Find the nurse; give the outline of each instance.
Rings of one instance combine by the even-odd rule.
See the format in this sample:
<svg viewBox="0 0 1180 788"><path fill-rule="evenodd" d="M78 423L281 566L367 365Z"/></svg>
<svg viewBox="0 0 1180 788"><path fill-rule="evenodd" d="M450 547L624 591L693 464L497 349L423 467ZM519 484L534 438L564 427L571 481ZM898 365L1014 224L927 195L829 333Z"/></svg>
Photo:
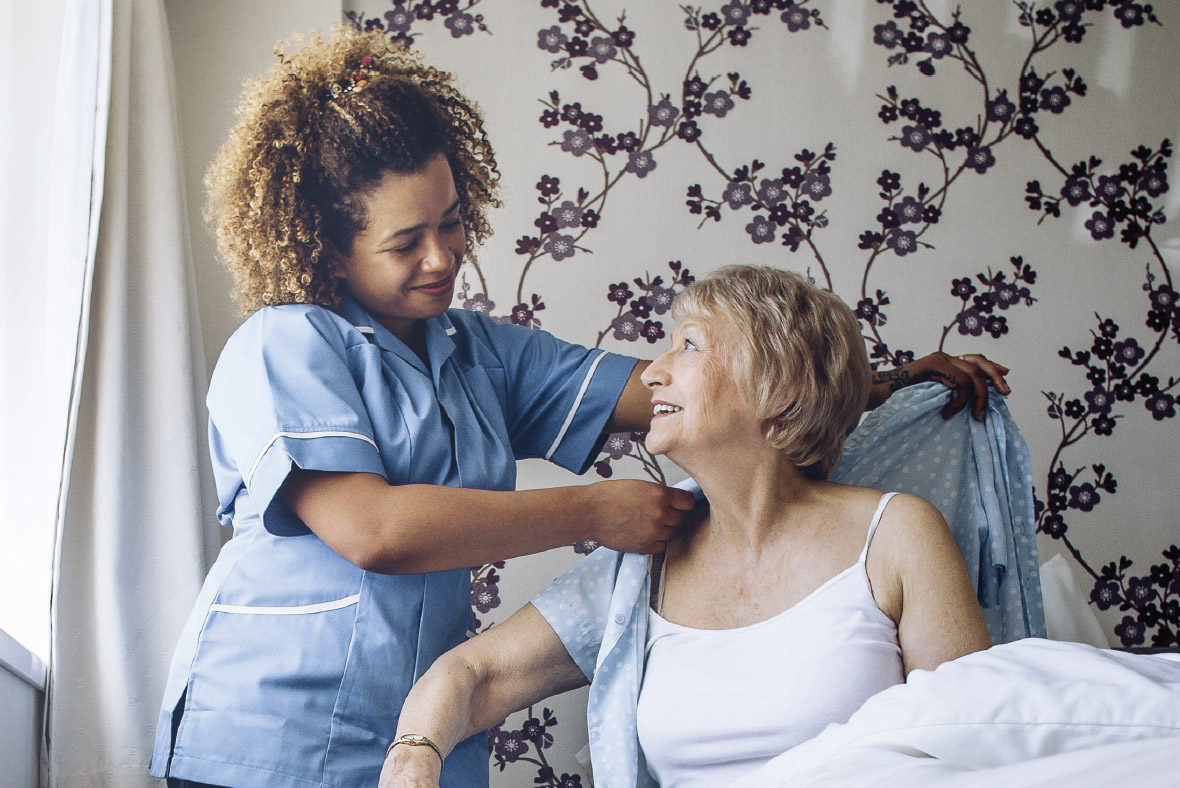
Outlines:
<svg viewBox="0 0 1180 788"><path fill-rule="evenodd" d="M542 457L578 473L590 467L607 432L647 430L651 404L639 377L646 363L578 346L474 312L450 310L459 266L490 233L485 210L496 203L497 167L477 109L439 72L379 37L338 28L328 39L314 38L247 86L237 124L208 171L209 216L247 319L226 344L212 377L208 398L210 444L219 498L218 520L235 532L211 569L176 649L159 721L150 772L176 786L298 788L375 785L409 688L441 654L467 639L473 626L469 567L592 538L619 551L660 552L694 500L687 492L642 481L620 480L549 490L515 491L515 459ZM911 381L938 379L955 388L960 409L974 392L979 416L989 379L1005 394L1004 369L976 355L967 361L936 354L877 380L875 402ZM487 740L479 734L457 745L446 759L440 785L482 788L488 783Z"/></svg>

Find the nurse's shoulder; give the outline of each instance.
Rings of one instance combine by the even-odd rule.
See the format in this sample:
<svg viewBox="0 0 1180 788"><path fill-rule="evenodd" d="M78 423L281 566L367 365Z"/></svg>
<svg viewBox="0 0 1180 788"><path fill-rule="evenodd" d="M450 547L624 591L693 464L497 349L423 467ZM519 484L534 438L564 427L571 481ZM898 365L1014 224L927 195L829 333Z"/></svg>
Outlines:
<svg viewBox="0 0 1180 788"><path fill-rule="evenodd" d="M257 363L259 359L280 357L315 351L333 350L342 356L350 346L367 343L366 338L348 321L331 310L320 306L301 304L265 306L250 315L231 335L223 349L214 372L215 379L221 369L241 363Z"/></svg>
<svg viewBox="0 0 1180 788"><path fill-rule="evenodd" d="M294 304L262 307L247 318L230 337L222 350L210 381L208 403L212 411L219 399L228 398L231 404L239 399L243 388L271 389L278 379L305 379L309 375L346 373L348 348L360 344L367 344L367 339L350 322L327 308L312 305Z"/></svg>
<svg viewBox="0 0 1180 788"><path fill-rule="evenodd" d="M302 304L289 304L263 307L252 314L236 329L227 342L223 353L248 352L253 349L292 344L326 344L342 348L366 341L365 337L346 319L329 309L321 306Z"/></svg>
<svg viewBox="0 0 1180 788"><path fill-rule="evenodd" d="M454 330L448 332L458 348L477 360L485 362L495 359L501 362L517 358L528 349L582 348L559 339L543 329L526 327L516 324L505 318L494 318L482 311L453 308L446 311L445 318Z"/></svg>

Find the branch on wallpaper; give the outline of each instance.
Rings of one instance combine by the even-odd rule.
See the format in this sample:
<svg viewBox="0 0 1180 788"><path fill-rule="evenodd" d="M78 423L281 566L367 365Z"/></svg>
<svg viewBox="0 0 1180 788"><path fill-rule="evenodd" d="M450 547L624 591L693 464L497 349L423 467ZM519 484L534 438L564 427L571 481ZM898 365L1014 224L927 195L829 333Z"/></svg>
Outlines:
<svg viewBox="0 0 1180 788"><path fill-rule="evenodd" d="M391 2L393 7L380 18L371 18L352 10L345 12L345 19L357 29L367 32L379 30L387 33L392 43L411 49L416 41L422 33L414 29L415 23L428 23L439 18L453 38L461 38L479 32L491 34L482 14L470 13L482 0L398 0Z"/></svg>
<svg viewBox="0 0 1180 788"><path fill-rule="evenodd" d="M861 235L861 247L870 251L858 314L877 340L888 298L882 290L868 298L868 270L886 247L901 256L916 250L921 236L937 221L952 184L969 168L981 176L997 164L996 148L1010 136L1030 141L1063 182L1058 192L1046 192L1038 179L1026 184L1028 208L1041 213L1038 223L1061 216L1062 204L1091 211L1084 224L1096 243L1118 238L1130 250L1146 248L1150 256L1144 285L1147 329L1154 334L1146 342L1124 335L1115 321L1098 316L1089 351L1063 348L1059 355L1084 371L1088 389L1080 397L1047 392L1049 417L1061 423L1061 438L1048 467L1048 502L1037 500L1038 531L1060 541L1096 582L1090 599L1100 608L1128 613L1114 629L1124 646L1142 645L1150 634L1153 647L1180 644L1180 552L1174 544L1163 551L1164 561L1142 576L1127 575L1133 561L1124 556L1095 570L1068 538L1067 513L1091 513L1105 493L1113 496L1118 484L1102 463L1091 464L1094 480L1081 481L1084 469L1067 473L1062 455L1086 437L1110 437L1122 415L1114 408L1140 400L1156 422L1176 417L1175 375L1168 374L1165 385L1149 369L1165 342L1180 342L1180 313L1170 271L1152 236L1153 228L1165 223L1163 207L1152 202L1168 192L1166 171L1173 149L1166 139L1155 149L1139 145L1128 161L1104 170L1101 158L1092 155L1067 169L1041 136L1039 125L1075 107L1087 94L1087 84L1073 68L1039 72L1033 63L1057 43L1081 44L1094 16L1108 10L1125 30L1161 23L1150 5L1100 0L1058 0L1050 8L1017 1L1020 23L1030 31L1030 44L1014 87L993 87L970 44L971 32L957 8L948 23L936 17L922 1L881 0L892 8L895 19L874 26L874 42L891 51L889 65L913 64L925 76L934 76L939 61L956 62L982 88L983 102L977 123L949 131L939 111L924 106L918 98L900 100L896 88L889 87L878 115L887 125L901 120L901 134L891 139L913 152L934 155L943 167L943 184L929 193L921 183L916 199L900 196L900 180L887 171L878 182L887 207L878 218L880 231L870 230ZM955 279L951 290L965 304L956 319L960 334L1001 336L1006 330L991 308L1034 300L1025 285L1035 283L1035 272L1015 259L1012 282L976 275L990 289L976 296L970 279ZM880 342L873 356L894 361L904 360ZM952 164L948 152L964 148L963 160ZM1152 266L1157 267L1164 282L1158 282Z"/></svg>
<svg viewBox="0 0 1180 788"><path fill-rule="evenodd" d="M543 708L541 718L536 717L531 705L525 713L526 718L519 728L505 728L505 722L493 727L489 732L489 746L493 765L502 772L512 763L527 763L536 767L536 776L532 784L549 788L582 788L582 777L577 774L564 773L558 774L548 760L546 752L555 743L550 729L558 725L558 720L550 708Z"/></svg>

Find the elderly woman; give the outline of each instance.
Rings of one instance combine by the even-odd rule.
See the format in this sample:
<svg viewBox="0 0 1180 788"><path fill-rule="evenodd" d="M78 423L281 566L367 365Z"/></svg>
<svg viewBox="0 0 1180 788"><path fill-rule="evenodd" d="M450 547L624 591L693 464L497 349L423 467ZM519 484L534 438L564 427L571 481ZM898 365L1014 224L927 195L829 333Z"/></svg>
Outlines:
<svg viewBox="0 0 1180 788"><path fill-rule="evenodd" d="M557 580L509 620L442 656L417 684L404 704L397 733L382 772L382 786L436 786L442 758L458 741L549 695L591 683L588 715L593 768L598 786L714 786L726 784L852 714L867 698L909 674L989 646L991 641L959 551L940 513L922 498L827 482L868 398L870 369L856 320L842 301L790 272L734 265L689 286L677 301L672 347L643 372L654 414L646 445L684 468L700 486L699 504L656 559L601 549Z"/></svg>

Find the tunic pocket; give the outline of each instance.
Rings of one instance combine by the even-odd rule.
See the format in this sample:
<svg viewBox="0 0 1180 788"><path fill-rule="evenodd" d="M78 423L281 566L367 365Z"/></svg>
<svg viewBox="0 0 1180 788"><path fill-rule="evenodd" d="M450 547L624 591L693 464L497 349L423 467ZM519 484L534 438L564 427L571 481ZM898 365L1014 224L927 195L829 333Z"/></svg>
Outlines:
<svg viewBox="0 0 1180 788"><path fill-rule="evenodd" d="M359 594L318 603L292 606L211 605L199 638L191 671L186 701L174 751L177 758L187 757L296 774L318 774L322 770L332 727L333 710L347 663L360 598Z"/></svg>

